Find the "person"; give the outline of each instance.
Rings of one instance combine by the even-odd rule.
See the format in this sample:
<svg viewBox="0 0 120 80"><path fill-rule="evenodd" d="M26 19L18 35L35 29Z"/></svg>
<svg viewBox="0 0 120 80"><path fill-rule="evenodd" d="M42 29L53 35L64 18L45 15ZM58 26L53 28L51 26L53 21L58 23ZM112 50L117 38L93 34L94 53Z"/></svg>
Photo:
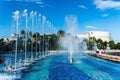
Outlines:
<svg viewBox="0 0 120 80"><path fill-rule="evenodd" d="M100 54L104 54L105 52L102 48L100 51Z"/></svg>

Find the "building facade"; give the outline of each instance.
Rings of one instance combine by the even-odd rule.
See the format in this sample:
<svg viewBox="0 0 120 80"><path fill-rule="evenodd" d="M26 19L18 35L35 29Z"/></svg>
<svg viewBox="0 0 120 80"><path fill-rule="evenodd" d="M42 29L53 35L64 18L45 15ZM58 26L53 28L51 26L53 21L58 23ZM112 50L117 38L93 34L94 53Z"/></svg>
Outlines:
<svg viewBox="0 0 120 80"><path fill-rule="evenodd" d="M10 40L11 41L16 40L17 37L19 37L19 35L14 33L12 35L11 33Z"/></svg>
<svg viewBox="0 0 120 80"><path fill-rule="evenodd" d="M91 37L95 37L97 39L102 39L103 41L107 41L108 42L112 40L111 34L109 32L101 31L87 31L89 32L85 32L81 34L76 34L77 37L85 39L89 39Z"/></svg>

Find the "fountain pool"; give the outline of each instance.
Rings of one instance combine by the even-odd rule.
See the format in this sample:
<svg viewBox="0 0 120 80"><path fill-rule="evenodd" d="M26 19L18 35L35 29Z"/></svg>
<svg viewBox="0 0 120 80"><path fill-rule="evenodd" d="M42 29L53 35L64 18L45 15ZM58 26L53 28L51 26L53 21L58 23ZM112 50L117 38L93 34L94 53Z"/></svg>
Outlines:
<svg viewBox="0 0 120 80"><path fill-rule="evenodd" d="M84 53L74 53L73 56L73 63L71 64L69 63L69 59L68 57L69 53L57 53L42 59L36 62L27 70L21 74L21 78L19 75L19 79L16 80L119 80L120 78L120 64L113 62L97 58L89 55L90 54ZM1 72L0 75L2 74ZM14 76L13 79L14 80Z"/></svg>

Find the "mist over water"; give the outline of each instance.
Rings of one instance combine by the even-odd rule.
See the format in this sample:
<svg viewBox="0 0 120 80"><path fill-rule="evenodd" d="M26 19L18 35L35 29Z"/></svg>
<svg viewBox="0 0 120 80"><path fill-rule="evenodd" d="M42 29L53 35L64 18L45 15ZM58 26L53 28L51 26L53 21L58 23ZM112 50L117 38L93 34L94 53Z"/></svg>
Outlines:
<svg viewBox="0 0 120 80"><path fill-rule="evenodd" d="M65 19L65 27L67 27L67 31L66 29L67 34L66 32L65 35L61 38L60 43L61 46L64 50L68 50L69 54L69 59L71 64L73 61L72 62L73 58L72 59L73 52L78 51L80 51L81 45L80 47L81 43L80 37L79 39L76 35L75 37L76 32L78 32L77 29L78 31L78 26L77 17L72 15L68 15L70 16L66 16Z"/></svg>
<svg viewBox="0 0 120 80"><path fill-rule="evenodd" d="M78 29L77 17L72 15L68 16L66 16L65 19L65 24L66 26L64 27L67 27L66 33L67 32L61 39L60 42L61 47L64 49L70 51L68 52L79 51L80 47L80 44L81 42L79 38L75 36L76 33Z"/></svg>
<svg viewBox="0 0 120 80"><path fill-rule="evenodd" d="M78 51L80 47L79 43L80 45L80 40L76 37L72 36L74 35L69 34L65 34L61 39L60 41L60 45L61 45L63 49L70 51L70 52L77 51Z"/></svg>
<svg viewBox="0 0 120 80"><path fill-rule="evenodd" d="M76 33L78 29L76 28L78 28L77 17L75 16L73 16L69 15L71 16L66 16L65 19L66 26L65 27L69 28L65 31L68 32L61 38L60 43L61 47L65 50L69 50L67 51L71 54L69 55L70 63L74 62L71 60L73 60L72 56L73 54L73 52L78 51L80 50L80 46L81 42L79 38L75 36Z"/></svg>
<svg viewBox="0 0 120 80"><path fill-rule="evenodd" d="M74 34L78 32L78 22L77 17L73 15L68 15L70 16L66 16L65 19L65 27L67 27L67 28L66 32L72 34Z"/></svg>

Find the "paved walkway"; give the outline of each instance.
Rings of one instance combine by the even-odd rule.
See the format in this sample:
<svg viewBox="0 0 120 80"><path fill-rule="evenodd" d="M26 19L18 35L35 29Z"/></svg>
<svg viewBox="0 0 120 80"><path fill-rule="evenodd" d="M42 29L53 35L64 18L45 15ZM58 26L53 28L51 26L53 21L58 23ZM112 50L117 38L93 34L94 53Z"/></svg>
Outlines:
<svg viewBox="0 0 120 80"><path fill-rule="evenodd" d="M119 62L120 64L120 56L116 56L105 54L94 53L90 53L90 55L104 59L116 62Z"/></svg>

